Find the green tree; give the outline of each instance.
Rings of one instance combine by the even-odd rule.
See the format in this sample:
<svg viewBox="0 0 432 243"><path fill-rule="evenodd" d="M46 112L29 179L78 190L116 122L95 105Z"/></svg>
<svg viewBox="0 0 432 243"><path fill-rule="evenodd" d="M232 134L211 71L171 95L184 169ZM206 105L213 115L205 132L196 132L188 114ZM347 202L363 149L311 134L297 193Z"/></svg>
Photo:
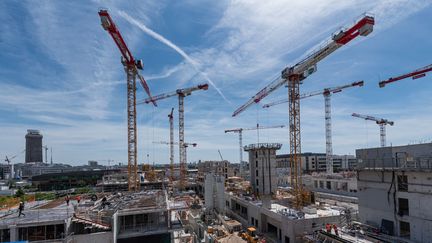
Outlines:
<svg viewBox="0 0 432 243"><path fill-rule="evenodd" d="M25 195L24 191L20 188L16 191L15 197L20 197L20 198L24 196Z"/></svg>

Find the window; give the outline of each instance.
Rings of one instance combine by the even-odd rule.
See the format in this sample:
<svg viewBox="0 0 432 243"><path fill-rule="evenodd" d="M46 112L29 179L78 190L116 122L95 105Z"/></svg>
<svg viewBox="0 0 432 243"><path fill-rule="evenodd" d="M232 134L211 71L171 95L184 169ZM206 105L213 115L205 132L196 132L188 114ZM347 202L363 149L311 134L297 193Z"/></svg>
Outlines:
<svg viewBox="0 0 432 243"><path fill-rule="evenodd" d="M331 181L327 181L326 184L326 188L329 190L331 190Z"/></svg>
<svg viewBox="0 0 432 243"><path fill-rule="evenodd" d="M256 186L260 185L259 184L259 182L257 178L256 180Z"/></svg>
<svg viewBox="0 0 432 243"><path fill-rule="evenodd" d="M398 187L398 191L408 191L408 179L406 175L398 175L397 177Z"/></svg>
<svg viewBox="0 0 432 243"><path fill-rule="evenodd" d="M9 242L10 240L10 230L8 229L3 229L1 230L0 231L0 242Z"/></svg>
<svg viewBox="0 0 432 243"><path fill-rule="evenodd" d="M256 167L258 167L258 161L256 161Z"/></svg>
<svg viewBox="0 0 432 243"><path fill-rule="evenodd" d="M19 240L23 241L28 240L27 229L28 228L19 228L18 231L19 236Z"/></svg>
<svg viewBox="0 0 432 243"><path fill-rule="evenodd" d="M258 176L258 170L256 170L256 176Z"/></svg>
<svg viewBox="0 0 432 243"><path fill-rule="evenodd" d="M255 157L258 158L258 152L256 151L255 153Z"/></svg>
<svg viewBox="0 0 432 243"><path fill-rule="evenodd" d="M400 237L403 237L410 238L410 223L408 222L400 221Z"/></svg>
<svg viewBox="0 0 432 243"><path fill-rule="evenodd" d="M290 238L286 236L285 237L285 243L290 243Z"/></svg>
<svg viewBox="0 0 432 243"><path fill-rule="evenodd" d="M398 210L399 215L403 216L404 215L409 215L409 204L408 199L402 198L398 198L399 212Z"/></svg>

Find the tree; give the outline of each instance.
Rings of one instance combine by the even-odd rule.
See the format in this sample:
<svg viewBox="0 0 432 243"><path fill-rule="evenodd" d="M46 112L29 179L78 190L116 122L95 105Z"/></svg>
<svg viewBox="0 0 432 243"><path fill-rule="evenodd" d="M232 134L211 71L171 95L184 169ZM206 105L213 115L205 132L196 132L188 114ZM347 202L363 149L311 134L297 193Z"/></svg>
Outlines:
<svg viewBox="0 0 432 243"><path fill-rule="evenodd" d="M20 188L16 191L15 197L20 197L20 198L24 196L25 195L24 191Z"/></svg>

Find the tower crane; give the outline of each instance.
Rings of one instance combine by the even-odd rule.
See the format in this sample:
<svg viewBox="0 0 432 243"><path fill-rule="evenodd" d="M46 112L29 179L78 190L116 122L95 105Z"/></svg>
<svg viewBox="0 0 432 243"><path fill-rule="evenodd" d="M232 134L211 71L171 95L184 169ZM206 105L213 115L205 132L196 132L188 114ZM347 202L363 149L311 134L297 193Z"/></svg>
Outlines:
<svg viewBox="0 0 432 243"><path fill-rule="evenodd" d="M411 77L413 80L416 79L421 78L426 76L426 73L432 71L432 64L426 66L415 70L409 73L405 74L395 77L390 78L386 80L379 82L379 87L382 88L386 86L387 84Z"/></svg>
<svg viewBox="0 0 432 243"><path fill-rule="evenodd" d="M47 158L48 152L48 148L46 145L41 147L45 150L45 163L49 164L48 163L48 156Z"/></svg>
<svg viewBox="0 0 432 243"><path fill-rule="evenodd" d="M19 155L25 152L26 151L25 149L20 152L14 155L8 157L6 154L5 159L5 163L6 161L9 165L11 163L11 159L12 160L15 158Z"/></svg>
<svg viewBox="0 0 432 243"><path fill-rule="evenodd" d="M168 142L164 141L160 141L158 142L152 142L155 144L163 144L170 145L170 155L170 159L172 158L172 164L170 160L170 179L169 177L170 183L174 182L173 181L174 169L174 156L173 152L171 154L171 151L175 151L174 150L174 145L179 145L179 143L177 142L172 141ZM197 145L197 143L190 143L184 142L183 145L183 147L185 151L185 161L187 161L187 154L186 149L190 146L196 147Z"/></svg>
<svg viewBox="0 0 432 243"><path fill-rule="evenodd" d="M178 89L172 92L160 94L153 97L148 98L137 103L140 104L153 102L175 96L178 96L178 102L179 106L178 110L179 116L179 153L180 175L180 184L181 188L184 188L186 181L186 162L187 164L186 157L186 148L184 145L184 98L190 95L194 92L200 90L208 90L208 84L201 84L199 85L182 89Z"/></svg>
<svg viewBox="0 0 432 243"><path fill-rule="evenodd" d="M325 103L325 116L326 150L326 167L327 173L333 173L333 159L332 154L333 156L332 141L332 134L331 111L331 95L337 93L342 92L343 89L354 87L361 87L364 85L364 81L359 81L340 86L327 88L315 92L305 93L300 95L299 99L302 99L318 95L323 95ZM272 106L288 102L288 99L281 100L270 103L264 105L263 108L268 108Z"/></svg>
<svg viewBox="0 0 432 243"><path fill-rule="evenodd" d="M170 113L168 116L169 120L170 132L170 183L174 182L173 181L174 165L174 131L173 114L174 108L172 108Z"/></svg>
<svg viewBox="0 0 432 243"><path fill-rule="evenodd" d="M243 172L243 168L242 164L243 160L243 151L242 132L245 131L254 130L265 129L280 128L284 128L285 126L286 125L267 126L260 127L258 123L256 127L248 128L237 128L229 129L225 130L225 133L233 132L234 133L238 133L239 135L239 152L240 158L239 156L240 164L240 176L244 176Z"/></svg>
<svg viewBox="0 0 432 243"><path fill-rule="evenodd" d="M127 76L127 119L128 141L128 187L129 191L138 191L140 186L138 175L137 154L137 139L136 116L136 77L138 77L141 85L149 97L151 98L150 90L143 76L139 74L138 70L143 70L143 64L142 60L136 60L133 56L125 42L119 30L112 19L107 10L100 10L98 13L100 17L102 26L111 36L119 49L122 55L121 61ZM156 106L156 101L151 102Z"/></svg>
<svg viewBox="0 0 432 243"><path fill-rule="evenodd" d="M299 88L302 81L317 70L317 63L358 36L367 36L373 31L374 17L366 14L352 26L341 30L335 34L321 46L316 50L312 52L299 62L293 66L289 66L282 70L281 76L262 89L243 105L234 112L232 116L236 116L255 103L257 103L284 84L288 83L289 117L290 150L291 184L293 189L295 198L295 207L300 208L303 204L303 194L304 196L301 174L301 149L300 126L300 93Z"/></svg>
<svg viewBox="0 0 432 243"><path fill-rule="evenodd" d="M353 113L352 116L355 117L367 120L375 121L379 126L380 128L380 143L381 147L385 147L386 145L386 125L390 125L393 126L394 124L394 122L386 119L373 117L374 116L362 115L355 113Z"/></svg>

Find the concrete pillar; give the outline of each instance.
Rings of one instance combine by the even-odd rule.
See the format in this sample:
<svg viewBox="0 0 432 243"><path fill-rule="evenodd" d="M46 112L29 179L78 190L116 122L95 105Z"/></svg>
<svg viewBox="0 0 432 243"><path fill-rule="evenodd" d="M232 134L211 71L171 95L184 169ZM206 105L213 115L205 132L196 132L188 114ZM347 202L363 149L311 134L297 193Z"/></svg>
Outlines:
<svg viewBox="0 0 432 243"><path fill-rule="evenodd" d="M17 229L16 225L11 225L9 226L10 234L10 241L13 242L18 241L18 227Z"/></svg>

